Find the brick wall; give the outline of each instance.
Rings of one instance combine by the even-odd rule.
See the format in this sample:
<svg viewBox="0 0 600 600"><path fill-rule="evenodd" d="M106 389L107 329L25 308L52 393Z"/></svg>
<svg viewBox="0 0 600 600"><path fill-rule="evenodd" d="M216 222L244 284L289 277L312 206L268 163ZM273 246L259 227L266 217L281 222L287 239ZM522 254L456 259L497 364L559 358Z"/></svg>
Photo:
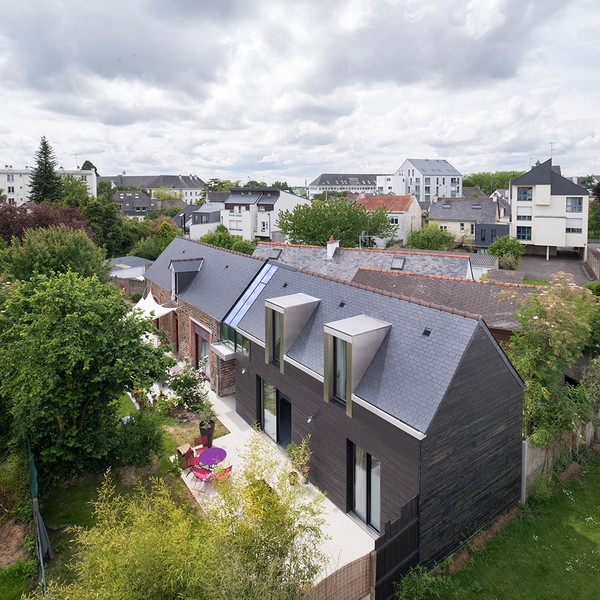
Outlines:
<svg viewBox="0 0 600 600"><path fill-rule="evenodd" d="M193 363L195 359L195 349L191 341L193 337L193 320L209 332L211 344L220 341L220 325L218 321L179 299L177 313L179 324L178 356L181 360L187 358ZM212 352L209 352L210 368L210 386L220 397L235 394L235 359L228 361L224 361ZM148 288L161 305L171 307L176 305L171 301L171 292L148 281ZM170 313L159 320L159 327L165 334L167 339L173 344L174 315Z"/></svg>

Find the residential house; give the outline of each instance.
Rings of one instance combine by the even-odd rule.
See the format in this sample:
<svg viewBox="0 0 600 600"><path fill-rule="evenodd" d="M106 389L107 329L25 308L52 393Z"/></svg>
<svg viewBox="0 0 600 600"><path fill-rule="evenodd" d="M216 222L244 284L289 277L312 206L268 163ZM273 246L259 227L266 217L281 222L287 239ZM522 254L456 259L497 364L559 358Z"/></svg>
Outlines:
<svg viewBox="0 0 600 600"><path fill-rule="evenodd" d="M322 194L326 192L373 193L377 192L377 175L373 174L341 174L323 173L309 184L309 198L313 198L317 194Z"/></svg>
<svg viewBox="0 0 600 600"><path fill-rule="evenodd" d="M447 230L459 238L464 238L476 243L475 228L476 223L495 223L499 221L498 203L493 198L483 197L479 198L447 197L434 197L429 209L429 220L437 222L440 228Z"/></svg>
<svg viewBox="0 0 600 600"><path fill-rule="evenodd" d="M376 558L376 598L388 598L399 575L415 564L433 565L457 548L461 542L516 503L521 495L521 429L523 384L480 316L387 292L293 269L272 260L265 261L177 238L147 272L149 290L161 305L177 308L159 321L181 356L190 356L197 365L199 356L209 353L211 384L220 395L236 392L236 410L247 422L257 424L281 449L311 434L310 480L342 511L361 524L372 537Z"/></svg>
<svg viewBox="0 0 600 600"><path fill-rule="evenodd" d="M245 239L252 240L256 238L260 238L269 240L284 241L285 237L277 225L279 214L283 211L292 210L297 206L310 204L309 200L275 188L235 188L230 191L221 211L221 223L226 226L232 235L240 235Z"/></svg>
<svg viewBox="0 0 600 600"><path fill-rule="evenodd" d="M225 206L224 202L211 201L206 203L199 207L195 207L191 214L191 219L189 223L189 237L196 240L208 233L214 232L216 228L221 222L221 214Z"/></svg>
<svg viewBox="0 0 600 600"><path fill-rule="evenodd" d="M368 210L376 210L381 207L385 207L388 212L389 217L392 224L398 227L394 237L400 245L404 245L410 232L421 228L421 221L422 215L420 206L414 197L409 195L402 196L390 195L366 195L360 197L357 201L358 204L362 204ZM385 246L385 241L380 239L378 245Z"/></svg>
<svg viewBox="0 0 600 600"><path fill-rule="evenodd" d="M403 271L472 279L473 272L470 260L472 254L464 253L403 249L378 250L372 249L340 248L338 240L327 242L327 247L289 244L283 244L259 242L254 251L253 256L274 261L280 265L284 265L344 280L351 281L358 270L363 267L399 270Z"/></svg>
<svg viewBox="0 0 600 600"><path fill-rule="evenodd" d="M449 197L453 198L462 196L462 174L445 160L441 159L406 159L394 174L405 179L405 187L404 194L414 194L419 202L426 205L433 200L434 196Z"/></svg>
<svg viewBox="0 0 600 600"><path fill-rule="evenodd" d="M0 189L3 189L7 196L7 202L12 205L19 206L29 201L30 185L32 169L28 167L21 169L14 169L12 165L5 165L5 169L0 169ZM90 196L96 197L97 193L96 186L97 179L95 170L83 170L79 169L71 170L60 167L57 172L60 175L71 175L85 181Z"/></svg>
<svg viewBox="0 0 600 600"><path fill-rule="evenodd" d="M194 204L192 205L185 205L173 218L177 227L178 227L183 231L185 236L190 236L190 229L193 219L192 214L200 208Z"/></svg>
<svg viewBox="0 0 600 600"><path fill-rule="evenodd" d="M394 579L418 562L429 567L452 552L467 538L519 501L521 490L521 443L523 384L482 318L476 315L351 284L282 267L269 260L272 271L264 286L236 304L223 321L250 342L249 351L236 357L236 411L249 423L256 423L281 448L311 435L310 479L341 510L349 514L372 535L376 559L376 599L392 596Z"/></svg>
<svg viewBox="0 0 600 600"><path fill-rule="evenodd" d="M522 176L511 180L510 189L510 200L512 209L511 236L516 237L525 245L528 253L545 254L547 259L556 254L557 248L576 248L585 261L587 250L588 212L589 191L561 175L560 166L552 166L552 158L543 163L534 167Z"/></svg>
<svg viewBox="0 0 600 600"><path fill-rule="evenodd" d="M153 192L158 189L167 189L176 194L181 194L183 201L187 204L195 204L203 198L204 184L202 179L195 175L170 175L148 176L134 176L124 174L115 176L98 177L98 181L110 181L113 186L121 186L134 187L148 191L150 197L153 197Z"/></svg>
<svg viewBox="0 0 600 600"><path fill-rule="evenodd" d="M140 221L143 221L147 212L155 211L160 209L160 201L150 197L142 191L116 191L113 195L113 200L119 209L122 215L130 218L134 218Z"/></svg>
<svg viewBox="0 0 600 600"><path fill-rule="evenodd" d="M136 278L144 278L145 271L152 263L152 261L141 257L133 256L127 256L110 259L111 267L111 277L116 277L121 279Z"/></svg>
<svg viewBox="0 0 600 600"><path fill-rule="evenodd" d="M180 358L188 358L196 368L207 358L204 370L212 387L221 397L235 392L235 371L236 343L242 353L247 346L247 340L235 335L235 331L222 325L223 318L246 290L266 262L243 254L217 248L191 240L176 238L146 272L147 290L161 306L177 309L159 319L158 325L172 345L173 350Z"/></svg>

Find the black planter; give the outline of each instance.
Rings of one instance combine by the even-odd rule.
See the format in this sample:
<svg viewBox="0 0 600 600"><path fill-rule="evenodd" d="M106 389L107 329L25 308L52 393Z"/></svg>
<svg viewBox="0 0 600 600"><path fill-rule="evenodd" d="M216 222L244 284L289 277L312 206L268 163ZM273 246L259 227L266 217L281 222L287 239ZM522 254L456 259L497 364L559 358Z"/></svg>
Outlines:
<svg viewBox="0 0 600 600"><path fill-rule="evenodd" d="M210 426L206 428L201 425L200 426L200 435L203 436L207 436L208 438L208 447L211 448L213 444L213 440L215 427L215 421L211 422Z"/></svg>

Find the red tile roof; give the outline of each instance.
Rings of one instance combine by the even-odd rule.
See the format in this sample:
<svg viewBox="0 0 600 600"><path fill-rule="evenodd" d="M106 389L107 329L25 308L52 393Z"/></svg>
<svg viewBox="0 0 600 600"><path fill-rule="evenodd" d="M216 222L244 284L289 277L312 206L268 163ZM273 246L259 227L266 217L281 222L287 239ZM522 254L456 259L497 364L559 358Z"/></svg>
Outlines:
<svg viewBox="0 0 600 600"><path fill-rule="evenodd" d="M405 212L409 210L411 205L412 199L410 195L399 196L395 195L378 195L374 196L366 196L358 199L356 203L364 205L367 210L375 210L383 206L389 211L398 212Z"/></svg>

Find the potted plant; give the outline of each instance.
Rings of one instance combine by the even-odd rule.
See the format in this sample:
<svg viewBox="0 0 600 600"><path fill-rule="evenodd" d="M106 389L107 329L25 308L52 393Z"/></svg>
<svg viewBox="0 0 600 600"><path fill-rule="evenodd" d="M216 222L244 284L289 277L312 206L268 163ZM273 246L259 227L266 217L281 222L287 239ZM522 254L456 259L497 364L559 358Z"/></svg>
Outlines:
<svg viewBox="0 0 600 600"><path fill-rule="evenodd" d="M212 404L207 397L205 401L197 411L199 422L200 436L208 436L208 448L212 447L213 438L214 438L215 423L217 416Z"/></svg>
<svg viewBox="0 0 600 600"><path fill-rule="evenodd" d="M291 460L294 471L290 472L290 484L294 485L296 483L300 480L302 483L307 484L310 470L309 463L312 452L309 445L311 435L309 433L298 445L292 442L287 446L286 451Z"/></svg>

